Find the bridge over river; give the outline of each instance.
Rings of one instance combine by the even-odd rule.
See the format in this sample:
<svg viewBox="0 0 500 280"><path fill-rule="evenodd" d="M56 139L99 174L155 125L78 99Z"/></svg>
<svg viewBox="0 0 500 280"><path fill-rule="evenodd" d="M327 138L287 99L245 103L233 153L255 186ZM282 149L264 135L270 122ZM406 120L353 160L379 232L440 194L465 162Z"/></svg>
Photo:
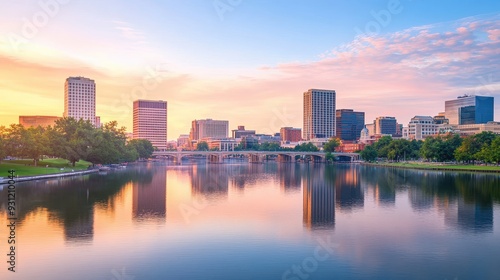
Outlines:
<svg viewBox="0 0 500 280"><path fill-rule="evenodd" d="M314 162L325 162L326 158L326 153L322 152L309 152L287 151L155 151L152 157L164 157L173 158L176 163L180 164L183 157L194 156L205 156L210 163L222 163L224 159L233 156L243 156L248 158L249 162L254 163L261 163L269 156L276 156L279 162L295 162L297 157L298 156L308 158ZM336 157L348 157L352 161L360 159L358 153L336 153L331 153Z"/></svg>

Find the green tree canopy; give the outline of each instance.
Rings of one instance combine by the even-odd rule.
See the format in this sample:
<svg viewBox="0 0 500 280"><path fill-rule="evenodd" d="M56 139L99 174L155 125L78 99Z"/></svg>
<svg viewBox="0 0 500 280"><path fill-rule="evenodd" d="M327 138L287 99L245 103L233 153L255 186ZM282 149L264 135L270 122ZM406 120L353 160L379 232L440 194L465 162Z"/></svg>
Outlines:
<svg viewBox="0 0 500 280"><path fill-rule="evenodd" d="M154 152L154 148L152 144L149 140L145 139L133 139L128 142L128 145L135 148L138 154L139 159L140 158L150 158Z"/></svg>
<svg viewBox="0 0 500 280"><path fill-rule="evenodd" d="M371 162L376 160L377 158L377 152L374 147L374 145L367 145L360 153L361 157L366 161L367 161Z"/></svg>
<svg viewBox="0 0 500 280"><path fill-rule="evenodd" d="M308 143L303 143L294 147L295 152L296 151L307 152L316 152L320 150L312 143L310 142L306 142Z"/></svg>
<svg viewBox="0 0 500 280"><path fill-rule="evenodd" d="M196 150L199 151L208 151L209 149L208 143L204 141L201 141L197 143L197 147Z"/></svg>
<svg viewBox="0 0 500 280"><path fill-rule="evenodd" d="M340 147L340 140L337 138L330 138L328 142L324 145L323 149L325 152L329 152L331 153L335 152L335 147L336 149L339 145Z"/></svg>

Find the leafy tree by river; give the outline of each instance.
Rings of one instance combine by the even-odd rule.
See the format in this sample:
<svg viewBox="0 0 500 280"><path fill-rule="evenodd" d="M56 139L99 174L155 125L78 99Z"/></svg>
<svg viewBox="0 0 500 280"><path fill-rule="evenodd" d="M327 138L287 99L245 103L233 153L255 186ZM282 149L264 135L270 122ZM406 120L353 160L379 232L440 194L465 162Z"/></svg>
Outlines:
<svg viewBox="0 0 500 280"><path fill-rule="evenodd" d="M152 144L147 140L136 141L131 144L126 142L125 127L118 128L117 122L113 121L105 124L100 128L94 127L89 121L77 120L73 118L63 118L56 121L55 125L46 128L38 127L32 127L26 128L21 125L13 124L8 128L0 127L0 158L3 159L6 155L33 159L34 165L37 165L39 161L44 155L58 157L68 160L74 167L76 162L81 159L97 164L101 164L117 163L127 161L135 161L140 155L144 157L150 157L152 153Z"/></svg>
<svg viewBox="0 0 500 280"><path fill-rule="evenodd" d="M390 160L399 161L403 159L423 159L440 162L453 161L472 163L478 161L486 163L500 163L500 136L490 132L483 132L479 134L461 137L457 134L439 135L435 137L428 137L423 141L399 139L393 139L388 136L384 136L377 142L372 145L367 146L361 153L361 157L367 161L373 161L377 158L385 158Z"/></svg>

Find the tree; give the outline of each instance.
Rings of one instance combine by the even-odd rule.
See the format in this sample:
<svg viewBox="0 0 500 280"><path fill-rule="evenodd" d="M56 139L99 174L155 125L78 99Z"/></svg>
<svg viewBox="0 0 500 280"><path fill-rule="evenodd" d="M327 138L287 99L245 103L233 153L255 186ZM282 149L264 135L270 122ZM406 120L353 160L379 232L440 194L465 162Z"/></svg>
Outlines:
<svg viewBox="0 0 500 280"><path fill-rule="evenodd" d="M199 141L201 142L198 142L196 150L199 151L208 151L209 149L208 143L204 141Z"/></svg>
<svg viewBox="0 0 500 280"><path fill-rule="evenodd" d="M389 150L390 149L388 149L391 142L393 141L391 136L383 136L375 143L374 144L374 149L377 151L378 157L385 158L387 158Z"/></svg>
<svg viewBox="0 0 500 280"><path fill-rule="evenodd" d="M475 155L481 150L481 147L474 136L469 136L464 139L463 140L460 146L455 150L454 154L457 161L468 162L468 163L476 159Z"/></svg>
<svg viewBox="0 0 500 280"><path fill-rule="evenodd" d="M360 153L361 157L366 161L367 161L371 162L376 160L377 156L377 152L373 146L374 145L367 145Z"/></svg>
<svg viewBox="0 0 500 280"><path fill-rule="evenodd" d="M102 138L96 138L94 134L95 129L89 121L85 121L81 119L77 121L73 118L69 118L65 117L56 121L53 131L49 131L48 135L50 146L51 154L65 159L71 162L72 166L75 166L75 163L81 159L88 158L90 152L91 152L89 148L96 145L96 141L102 140Z"/></svg>
<svg viewBox="0 0 500 280"><path fill-rule="evenodd" d="M43 128L39 126L35 128L35 127L24 128L22 125L18 124L19 125L12 124L8 130L8 143L7 145L9 149L15 156L28 158L33 159L34 165L37 166L39 161L44 154L47 150L47 142L45 132Z"/></svg>
<svg viewBox="0 0 500 280"><path fill-rule="evenodd" d="M280 150L280 144L275 142L264 142L259 146L259 150L264 151L276 151Z"/></svg>
<svg viewBox="0 0 500 280"><path fill-rule="evenodd" d="M455 160L455 150L460 146L462 142L462 138L457 134L450 134L446 136L445 135L443 144L441 148L441 156L440 160L443 161L450 161Z"/></svg>
<svg viewBox="0 0 500 280"><path fill-rule="evenodd" d="M500 164L500 136L497 136L491 143L489 147L489 156L490 162Z"/></svg>
<svg viewBox="0 0 500 280"><path fill-rule="evenodd" d="M325 158L327 162L333 162L335 160L335 156L330 152L326 152Z"/></svg>
<svg viewBox="0 0 500 280"><path fill-rule="evenodd" d="M310 142L307 143L303 143L294 147L295 152L296 151L309 152L316 152L320 150L312 143Z"/></svg>
<svg viewBox="0 0 500 280"><path fill-rule="evenodd" d="M442 144L443 142L441 137L427 137L424 141L420 151L423 158L430 160L438 160L439 162L441 149L443 145Z"/></svg>
<svg viewBox="0 0 500 280"><path fill-rule="evenodd" d="M491 142L490 144L484 144L479 152L475 153L474 157L478 160L480 160L487 163L500 163L500 136L496 136Z"/></svg>
<svg viewBox="0 0 500 280"><path fill-rule="evenodd" d="M5 139L7 131L5 127L4 126L0 126L0 162L8 155L7 152L6 140Z"/></svg>
<svg viewBox="0 0 500 280"><path fill-rule="evenodd" d="M411 142L405 139L398 139L390 142L389 146L387 146L387 158L393 160L398 161L402 159L405 159L411 155L412 151Z"/></svg>
<svg viewBox="0 0 500 280"><path fill-rule="evenodd" d="M154 151L154 148L152 144L149 140L145 139L133 139L128 142L128 145L130 145L135 148L138 153L138 157L142 159L151 157Z"/></svg>
<svg viewBox="0 0 500 280"><path fill-rule="evenodd" d="M331 153L335 152L335 148L339 146L340 146L340 140L337 138L330 138L328 142L324 145L323 150L326 152L331 152Z"/></svg>

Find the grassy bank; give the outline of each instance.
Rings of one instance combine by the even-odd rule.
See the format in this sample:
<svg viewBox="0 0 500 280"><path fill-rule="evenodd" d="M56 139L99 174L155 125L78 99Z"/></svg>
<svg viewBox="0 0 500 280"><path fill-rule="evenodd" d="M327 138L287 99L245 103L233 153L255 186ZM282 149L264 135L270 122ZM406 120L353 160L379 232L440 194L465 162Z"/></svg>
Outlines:
<svg viewBox="0 0 500 280"><path fill-rule="evenodd" d="M369 163L369 165L379 166L394 167L416 169L434 170L453 171L462 171L483 172L500 172L500 166L493 166L471 165L454 165L450 164L430 163L411 162L407 163L403 162L396 163Z"/></svg>
<svg viewBox="0 0 500 280"><path fill-rule="evenodd" d="M16 171L16 175L23 176L29 176L49 174L69 172L73 170L77 171L82 170L86 170L91 163L84 161L80 161L75 164L75 167L72 167L70 163L66 160L62 159L46 159L39 161L38 166L34 166L32 160L26 159L21 160L8 160L0 162L0 177L8 177L8 170L13 169ZM62 167L65 170L61 170Z"/></svg>

